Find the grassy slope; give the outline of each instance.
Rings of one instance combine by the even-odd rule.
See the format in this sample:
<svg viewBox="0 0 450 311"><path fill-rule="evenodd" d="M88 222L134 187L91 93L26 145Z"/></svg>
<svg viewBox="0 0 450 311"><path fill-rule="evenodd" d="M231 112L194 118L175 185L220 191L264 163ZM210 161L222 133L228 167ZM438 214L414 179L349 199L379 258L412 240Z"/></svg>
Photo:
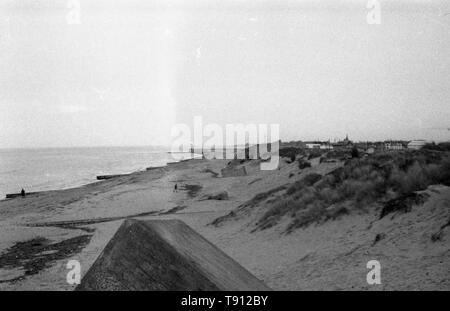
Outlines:
<svg viewBox="0 0 450 311"><path fill-rule="evenodd" d="M412 205L423 203L427 196L415 194L415 191L423 190L433 184L441 184L450 185L450 154L446 151L423 150L416 151L381 152L362 159L358 158L347 160L343 166L325 175L319 174L312 170L302 178L287 187L278 187L258 195L229 214L216 220L212 223L217 225L224 221L238 217L241 211L260 207L262 211L254 225L254 231L266 229L285 222L284 220L288 219L284 232L289 233L297 229L315 223L331 220L358 211L359 213L382 206L381 217L396 211L408 212ZM303 156L299 161L299 167L304 168L305 160Z"/></svg>

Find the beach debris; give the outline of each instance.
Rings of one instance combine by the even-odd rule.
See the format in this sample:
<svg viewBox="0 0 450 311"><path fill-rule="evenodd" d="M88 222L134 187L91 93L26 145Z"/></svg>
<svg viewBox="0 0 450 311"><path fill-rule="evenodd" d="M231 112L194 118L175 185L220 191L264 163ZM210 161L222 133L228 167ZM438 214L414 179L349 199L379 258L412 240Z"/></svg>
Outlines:
<svg viewBox="0 0 450 311"><path fill-rule="evenodd" d="M410 193L404 194L397 198L387 201L384 206L381 212L379 219L381 219L387 215L395 212L399 212L406 213L410 211L413 205L420 205L424 203L427 199L429 195L425 193L419 193L414 192Z"/></svg>
<svg viewBox="0 0 450 311"><path fill-rule="evenodd" d="M175 214L177 212L182 210L186 208L188 206L182 205L180 206L176 206L172 208L167 211L159 213L158 215L162 215Z"/></svg>
<svg viewBox="0 0 450 311"><path fill-rule="evenodd" d="M211 173L214 178L218 177L219 173L215 172L211 169L210 168L206 168L201 172L207 173Z"/></svg>
<svg viewBox="0 0 450 311"><path fill-rule="evenodd" d="M246 159L234 159L230 161L227 164L227 166L231 166L235 167L244 163L249 160Z"/></svg>
<svg viewBox="0 0 450 311"><path fill-rule="evenodd" d="M53 242L45 238L41 237L34 238L30 240L19 242L15 244L0 255L0 269L14 269L21 268L23 271L23 275L5 280L0 280L0 283L20 281L27 277L38 273L42 270L50 267L55 261L69 258L78 253L91 241L91 235L81 235L58 242Z"/></svg>
<svg viewBox="0 0 450 311"><path fill-rule="evenodd" d="M156 220L142 221L130 219L124 222L106 246L104 250L84 276L79 286L75 289L80 291L99 290L171 290L194 291L202 290L255 291L271 290L268 287L230 257L180 220Z"/></svg>
<svg viewBox="0 0 450 311"><path fill-rule="evenodd" d="M376 235L374 240L372 244L372 246L373 246L379 242L380 241L386 238L386 234L384 233L380 233Z"/></svg>
<svg viewBox="0 0 450 311"><path fill-rule="evenodd" d="M71 220L63 221L32 223L22 224L28 227L58 227L66 229L77 229L84 230L78 226L82 226L94 224L114 221L121 220L129 218L142 217L161 214L163 210L159 210L155 211L145 212L140 213L122 216L106 217L86 219Z"/></svg>
<svg viewBox="0 0 450 311"><path fill-rule="evenodd" d="M181 187L180 190L184 190L188 192L188 196L192 198L197 196L198 192L202 189L202 186L201 185L191 184L193 185L187 184L185 184L182 189Z"/></svg>
<svg viewBox="0 0 450 311"><path fill-rule="evenodd" d="M203 196L202 200L227 200L229 199L228 192L226 191L222 191L214 194L211 194Z"/></svg>
<svg viewBox="0 0 450 311"><path fill-rule="evenodd" d="M432 242L442 241L444 234L444 229L448 227L450 227L450 217L449 217L446 223L440 227L440 230L432 234L431 239Z"/></svg>
<svg viewBox="0 0 450 311"><path fill-rule="evenodd" d="M262 180L262 178L256 178L256 179L248 183L248 185L250 185L254 183Z"/></svg>

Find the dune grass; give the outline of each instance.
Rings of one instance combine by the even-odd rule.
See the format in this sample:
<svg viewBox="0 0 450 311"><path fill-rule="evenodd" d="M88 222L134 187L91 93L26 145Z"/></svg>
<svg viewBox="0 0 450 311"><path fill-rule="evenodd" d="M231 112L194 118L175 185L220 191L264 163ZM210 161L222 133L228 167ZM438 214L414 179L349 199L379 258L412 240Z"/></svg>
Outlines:
<svg viewBox="0 0 450 311"><path fill-rule="evenodd" d="M346 214L356 209L362 210L372 207L375 203L396 204L390 201L404 197L408 198L411 193L425 189L432 184L441 184L450 185L450 158L447 153L425 150L421 151L388 152L376 154L364 159L354 159L347 161L344 166L325 176L314 173L309 174L289 187L281 199L273 203L256 224L256 230L264 230L277 224L283 216L288 216L291 220L285 232L290 232L298 228L304 227L314 223L336 218Z"/></svg>

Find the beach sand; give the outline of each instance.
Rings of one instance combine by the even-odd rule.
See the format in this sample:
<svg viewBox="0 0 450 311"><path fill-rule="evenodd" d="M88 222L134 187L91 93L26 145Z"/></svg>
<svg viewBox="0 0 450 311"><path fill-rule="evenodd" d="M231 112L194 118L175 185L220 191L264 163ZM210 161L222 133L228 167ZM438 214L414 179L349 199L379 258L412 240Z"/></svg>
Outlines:
<svg viewBox="0 0 450 311"><path fill-rule="evenodd" d="M279 170L261 172L258 161L245 162L247 176L221 178L220 172L227 164L227 160L190 160L154 170L136 173L72 189L46 192L26 197L0 201L0 290L73 290L76 285L67 284L67 261L74 259L80 261L82 274L89 269L125 218L146 219L180 219L222 250L274 290L450 290L450 227L443 228L437 241L430 239L450 218L450 187L436 185L426 190L430 197L425 204L413 207L411 212L378 220L379 211L370 210L344 216L336 220L311 225L287 235L283 233L283 223L266 230L252 232L254 221L263 208L259 207L247 215L225 222L219 226L210 225L216 218L225 215L258 194L280 186L288 185L302 177L296 164L282 161ZM374 259L380 261L382 285L367 285L367 262ZM315 162L310 170L324 174L342 164ZM222 192L227 191L228 200L206 200L204 196ZM383 239L374 244L376 234L383 234ZM178 192L174 191L174 184L178 184ZM276 193L271 197L276 200Z"/></svg>

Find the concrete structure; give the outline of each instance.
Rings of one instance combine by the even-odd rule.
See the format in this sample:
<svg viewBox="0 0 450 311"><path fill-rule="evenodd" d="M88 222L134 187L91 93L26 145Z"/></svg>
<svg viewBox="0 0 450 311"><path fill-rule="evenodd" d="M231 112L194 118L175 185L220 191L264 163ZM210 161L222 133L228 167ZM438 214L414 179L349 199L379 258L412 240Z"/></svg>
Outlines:
<svg viewBox="0 0 450 311"><path fill-rule="evenodd" d="M223 177L231 177L246 176L247 174L246 168L244 166L238 167L231 166L221 169L222 178Z"/></svg>
<svg viewBox="0 0 450 311"><path fill-rule="evenodd" d="M10 194L6 194L5 198L8 199L16 198L18 197L22 197L22 194L20 193L12 193ZM26 192L25 195L26 196L34 195L39 193L41 192Z"/></svg>
<svg viewBox="0 0 450 311"><path fill-rule="evenodd" d="M419 150L427 144L427 141L423 140L414 140L410 142L409 142L407 146L409 150L410 149Z"/></svg>
<svg viewBox="0 0 450 311"><path fill-rule="evenodd" d="M244 268L180 220L159 220L141 221L129 219L125 221L107 245L99 257L85 275L75 290L170 290L193 291L201 290L262 291L270 289Z"/></svg>

